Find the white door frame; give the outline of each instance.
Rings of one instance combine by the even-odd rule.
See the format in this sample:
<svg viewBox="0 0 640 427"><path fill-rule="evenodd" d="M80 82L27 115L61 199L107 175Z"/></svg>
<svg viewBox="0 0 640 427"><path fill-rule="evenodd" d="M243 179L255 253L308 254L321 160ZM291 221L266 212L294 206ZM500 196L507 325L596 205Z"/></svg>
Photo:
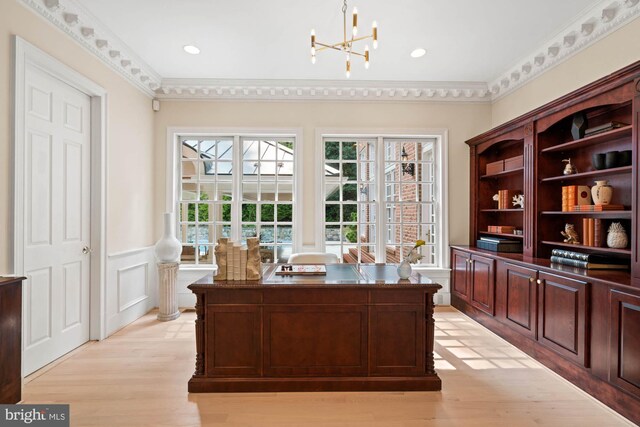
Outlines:
<svg viewBox="0 0 640 427"><path fill-rule="evenodd" d="M91 109L91 227L90 231L92 252L90 256L90 340L100 340L106 338L106 310L105 306L106 272L106 219L107 151L106 147L107 93L105 89L18 36L12 36L15 59L15 70L13 78L14 88L14 126L13 130L14 152L14 274L24 275L24 217L25 203L24 199L25 181L24 154L25 128L24 108L26 104L25 93L25 76L27 67L34 67L84 93L90 97Z"/></svg>

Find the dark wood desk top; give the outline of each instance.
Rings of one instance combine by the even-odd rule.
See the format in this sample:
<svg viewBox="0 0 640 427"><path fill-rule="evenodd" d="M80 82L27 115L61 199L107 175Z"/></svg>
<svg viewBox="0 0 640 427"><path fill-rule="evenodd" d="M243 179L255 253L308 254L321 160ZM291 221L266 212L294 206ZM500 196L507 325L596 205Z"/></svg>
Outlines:
<svg viewBox="0 0 640 427"><path fill-rule="evenodd" d="M264 266L263 273L263 278L257 281L215 281L212 274L206 276L190 285L189 289L193 290L207 288L292 288L343 287L368 288L391 288L398 289L407 288L414 289L418 288L436 290L442 287L430 279L415 272L409 279L402 280L398 277L395 265L377 264L330 264L326 266L326 275L305 276L299 275L285 276L275 275L277 264L269 264Z"/></svg>
<svg viewBox="0 0 640 427"><path fill-rule="evenodd" d="M17 281L21 281L26 279L26 277L12 276L0 276L0 286L9 284L14 283Z"/></svg>

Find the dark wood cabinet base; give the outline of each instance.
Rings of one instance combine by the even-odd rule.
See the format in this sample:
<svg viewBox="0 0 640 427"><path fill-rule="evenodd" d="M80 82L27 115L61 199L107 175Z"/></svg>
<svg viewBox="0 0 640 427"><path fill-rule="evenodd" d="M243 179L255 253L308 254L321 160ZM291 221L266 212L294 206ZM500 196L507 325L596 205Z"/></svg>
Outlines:
<svg viewBox="0 0 640 427"><path fill-rule="evenodd" d="M412 377L347 377L279 378L192 378L188 385L188 391L192 393L209 392L308 392L331 391L436 391L441 390L441 379L435 374L430 376Z"/></svg>

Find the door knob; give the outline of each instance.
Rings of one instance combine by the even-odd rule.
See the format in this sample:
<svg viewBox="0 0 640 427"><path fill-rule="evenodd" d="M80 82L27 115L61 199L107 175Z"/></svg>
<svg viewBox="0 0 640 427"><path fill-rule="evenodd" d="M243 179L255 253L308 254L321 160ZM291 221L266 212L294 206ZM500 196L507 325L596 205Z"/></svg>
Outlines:
<svg viewBox="0 0 640 427"><path fill-rule="evenodd" d="M87 254L91 253L92 251L88 246L84 246L82 250L82 253L86 255Z"/></svg>

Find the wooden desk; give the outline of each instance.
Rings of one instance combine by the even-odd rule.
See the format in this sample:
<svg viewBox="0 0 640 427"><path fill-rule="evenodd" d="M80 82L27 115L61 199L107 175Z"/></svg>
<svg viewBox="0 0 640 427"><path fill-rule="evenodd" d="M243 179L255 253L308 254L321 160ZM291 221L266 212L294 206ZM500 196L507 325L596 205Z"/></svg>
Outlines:
<svg viewBox="0 0 640 427"><path fill-rule="evenodd" d="M22 305L22 282L25 277L0 277L0 400L0 404L15 404L21 400L21 327Z"/></svg>
<svg viewBox="0 0 640 427"><path fill-rule="evenodd" d="M434 369L433 352L434 337L433 296L441 286L417 274L407 280L398 280L395 266L336 264L327 266L327 276L275 276L275 265L266 266L263 279L259 281L215 281L209 275L188 287L197 295L196 346L196 368L188 387L189 392L267 392L290 391L368 391L441 390L441 382Z"/></svg>

